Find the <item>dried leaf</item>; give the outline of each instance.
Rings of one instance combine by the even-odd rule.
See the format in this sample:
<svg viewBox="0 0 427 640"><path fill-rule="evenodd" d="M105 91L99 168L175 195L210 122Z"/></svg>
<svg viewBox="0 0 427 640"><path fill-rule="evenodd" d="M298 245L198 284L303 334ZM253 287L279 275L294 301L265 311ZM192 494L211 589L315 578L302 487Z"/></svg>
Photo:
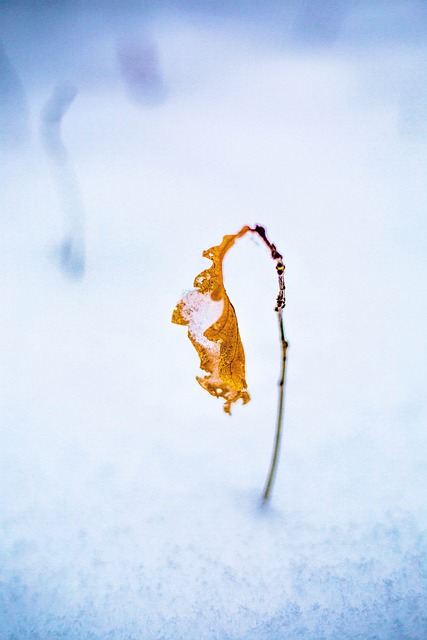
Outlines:
<svg viewBox="0 0 427 640"><path fill-rule="evenodd" d="M195 290L185 295L173 311L172 323L188 326L188 335L200 357L200 368L207 372L206 376L196 378L200 385L212 395L224 398L224 411L231 414L231 404L240 399L245 405L250 399L245 378L245 355L239 332L235 310L228 297L223 282L223 259L236 240L250 231L250 227L244 226L238 234L225 236L221 244L203 252L203 256L212 260L212 266L199 274L194 281Z"/></svg>
<svg viewBox="0 0 427 640"><path fill-rule="evenodd" d="M276 299L275 311L277 315L281 348L281 370L278 385L278 407L275 439L270 466L262 498L265 505L270 498L278 465L284 407L284 393L288 343L286 339L283 318L283 311L285 307L285 268L282 255L268 238L265 227L257 224L254 228L244 226L238 234L225 236L221 244L203 252L203 256L209 258L213 265L198 275L193 283L196 289L186 294L173 311L172 322L188 326L188 335L200 357L200 367L208 374L203 378L196 378L202 387L214 396L224 398L224 410L231 414L231 404L241 399L245 405L250 399L245 379L245 356L239 333L235 312L224 288L222 267L224 257L236 240L249 232L257 234L268 248L275 264L279 290Z"/></svg>

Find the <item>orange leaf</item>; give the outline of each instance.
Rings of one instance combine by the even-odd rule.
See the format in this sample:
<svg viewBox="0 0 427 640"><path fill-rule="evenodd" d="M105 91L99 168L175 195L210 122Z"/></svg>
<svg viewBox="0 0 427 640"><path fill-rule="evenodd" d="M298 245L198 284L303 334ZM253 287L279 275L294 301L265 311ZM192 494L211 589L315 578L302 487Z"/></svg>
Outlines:
<svg viewBox="0 0 427 640"><path fill-rule="evenodd" d="M173 311L172 323L188 326L188 335L200 358L200 368L208 373L205 377L195 377L200 385L212 395L224 398L224 411L231 414L231 404L240 399L245 405L250 399L245 378L245 355L239 332L235 310L228 297L223 282L223 258L236 240L250 231L250 227L244 226L238 234L225 236L221 244L203 252L203 257L209 258L213 264L197 276L194 282L195 290L185 295Z"/></svg>

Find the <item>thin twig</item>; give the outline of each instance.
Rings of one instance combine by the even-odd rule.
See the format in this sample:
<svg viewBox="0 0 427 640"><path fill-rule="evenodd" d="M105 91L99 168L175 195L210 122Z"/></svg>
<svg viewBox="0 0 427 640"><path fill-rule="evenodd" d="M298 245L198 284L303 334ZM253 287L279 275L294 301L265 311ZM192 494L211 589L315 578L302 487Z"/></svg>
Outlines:
<svg viewBox="0 0 427 640"><path fill-rule="evenodd" d="M276 305L275 310L277 314L282 355L281 369L279 383L278 407L275 438L273 452L271 460L270 467L262 497L263 503L268 502L271 494L272 488L278 465L283 420L284 406L284 398L286 367L286 360L288 345L285 335L283 316L283 310L286 304L285 297L285 287L284 278L285 266L283 262L283 257L277 250L275 246L267 239L265 228L257 224L251 231L258 234L263 240L270 250L272 258L276 261L276 269L278 277L279 291L276 301Z"/></svg>
<svg viewBox="0 0 427 640"><path fill-rule="evenodd" d="M281 370L279 382L279 396L276 429L274 448L271 461L270 468L262 498L264 503L268 501L270 496L272 487L278 466L281 437L283 420L284 400L286 365L286 360L288 344L285 338L282 309L277 314L279 326L280 337L282 352L282 357Z"/></svg>
<svg viewBox="0 0 427 640"><path fill-rule="evenodd" d="M61 126L63 118L72 104L77 94L77 89L72 86L60 85L55 87L53 93L45 105L41 114L41 134L44 147L47 154L51 159L55 182L62 201L62 207L65 213L66 233L60 248L60 259L61 265L65 272L72 277L81 278L84 274L85 269L84 208L76 175L61 136Z"/></svg>

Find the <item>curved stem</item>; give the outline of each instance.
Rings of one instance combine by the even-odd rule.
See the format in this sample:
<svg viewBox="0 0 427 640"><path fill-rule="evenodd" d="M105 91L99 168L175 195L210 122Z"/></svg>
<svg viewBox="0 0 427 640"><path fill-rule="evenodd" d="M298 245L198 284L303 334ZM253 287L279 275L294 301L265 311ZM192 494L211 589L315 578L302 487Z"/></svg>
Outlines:
<svg viewBox="0 0 427 640"><path fill-rule="evenodd" d="M263 504L269 500L278 465L283 419L286 365L286 361L288 344L285 337L282 309L280 307L277 312L279 327L279 331L282 353L282 358L280 378L278 383L279 389L279 396L275 438L274 447L269 470L263 494Z"/></svg>
<svg viewBox="0 0 427 640"><path fill-rule="evenodd" d="M279 382L279 397L275 439L272 457L266 483L263 494L263 504L267 503L271 494L272 488L278 465L281 436L284 408L284 399L286 364L286 360L288 345L285 336L283 317L283 310L286 304L285 297L285 283L284 278L285 266L283 262L283 257L279 252L274 244L267 237L265 228L260 225L256 225L251 231L258 234L270 250L271 256L276 261L276 270L278 278L279 291L276 300L276 305L275 310L277 314L282 355L282 360L280 377Z"/></svg>

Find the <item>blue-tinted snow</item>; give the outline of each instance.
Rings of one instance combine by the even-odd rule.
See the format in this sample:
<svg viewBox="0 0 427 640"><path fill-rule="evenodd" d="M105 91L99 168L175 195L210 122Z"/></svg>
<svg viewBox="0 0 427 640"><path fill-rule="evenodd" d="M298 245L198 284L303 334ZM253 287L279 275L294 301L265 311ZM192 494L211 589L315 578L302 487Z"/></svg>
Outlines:
<svg viewBox="0 0 427 640"><path fill-rule="evenodd" d="M0 331L0 639L288 640L421 640L426 637L426 297L426 217L427 119L425 5L421 2L328 2L264 4L235 2L163 3L161 14L148 1L139 12L134 3L73 4L3 3L1 28ZM281 463L270 509L258 508L273 440L279 358L274 303L277 281L267 251L252 239L242 239L226 259L226 285L237 311L246 354L251 404L236 407L231 418L196 384L197 357L182 328L169 323L174 304L206 263L200 253L245 224L263 223L287 262L286 328L290 344L285 426ZM40 136L41 116L56 86L75 86L79 93L61 121L61 137L84 208L85 272L81 280L67 278L59 262L70 218Z"/></svg>

